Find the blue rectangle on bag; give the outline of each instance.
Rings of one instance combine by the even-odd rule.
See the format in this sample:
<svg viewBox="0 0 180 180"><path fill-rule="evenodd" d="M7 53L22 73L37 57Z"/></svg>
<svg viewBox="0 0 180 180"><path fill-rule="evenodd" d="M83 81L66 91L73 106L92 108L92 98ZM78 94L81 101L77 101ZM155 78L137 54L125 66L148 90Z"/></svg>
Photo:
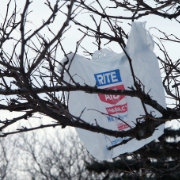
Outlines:
<svg viewBox="0 0 180 180"><path fill-rule="evenodd" d="M94 74L94 76L96 80L96 84L99 88L99 86L103 86L113 84L120 82L122 82L119 69L115 69L117 70L108 71L100 73Z"/></svg>

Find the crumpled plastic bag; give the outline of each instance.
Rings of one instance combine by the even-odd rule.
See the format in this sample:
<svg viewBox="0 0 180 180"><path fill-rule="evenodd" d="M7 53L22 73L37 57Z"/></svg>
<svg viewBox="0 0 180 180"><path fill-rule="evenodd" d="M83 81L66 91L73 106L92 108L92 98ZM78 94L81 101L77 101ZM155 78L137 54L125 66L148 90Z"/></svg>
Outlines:
<svg viewBox="0 0 180 180"><path fill-rule="evenodd" d="M91 124L100 126L108 129L120 131L124 130L125 131L135 127L136 119L145 115L145 113L141 102L139 98L120 95L98 94L89 94L82 91L74 91L69 93L68 100L68 107L71 114L76 116ZM64 79L68 82L73 83L69 75L70 74L74 81L75 81L82 85L97 86L98 88L117 89L127 89L135 85L132 77L128 59L124 53L119 54L107 49L103 49L94 53L91 60L89 60L83 56L71 54L68 59L70 60L74 56L73 60L67 64L66 68L69 69L69 73L64 73ZM132 24L132 28L128 40L126 50L129 55L132 59L132 64L135 75L141 82L144 86L146 92L148 92L151 97L164 107L166 107L164 91L163 90L158 62L153 50L154 43L149 33L145 29L145 23L136 23L138 22ZM160 125L154 132L152 136L148 138L140 140L133 138L126 143L113 148L109 151L109 147L115 146L130 137L118 138L77 128L76 129L80 138L89 152L96 158L99 160L107 160L116 157L121 154L135 151L163 134L164 129L164 125ZM150 106L146 105L147 111L158 118L161 114Z"/></svg>

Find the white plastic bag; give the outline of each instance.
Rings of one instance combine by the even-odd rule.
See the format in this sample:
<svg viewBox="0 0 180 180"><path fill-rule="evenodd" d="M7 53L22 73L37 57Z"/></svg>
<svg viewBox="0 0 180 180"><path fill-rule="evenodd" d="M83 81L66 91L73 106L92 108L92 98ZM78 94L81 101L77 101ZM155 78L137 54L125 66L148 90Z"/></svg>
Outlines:
<svg viewBox="0 0 180 180"><path fill-rule="evenodd" d="M70 92L68 103L70 113L76 116L81 116L82 119L91 124L98 125L105 128L113 130L127 130L135 126L136 118L141 117L141 115L145 115L141 102L138 98L134 98L126 96L118 95L90 94L80 91L76 91L74 92ZM82 56L76 55L68 65L69 71L74 80L82 85L97 86L98 88L119 89L128 89L128 87L132 87L134 84L128 60L124 53L118 54L112 51L105 49L97 51L93 54L92 60L89 60ZM151 97L164 107L166 107L164 93L157 59L152 51L153 45L153 40L144 27L145 23L133 23L127 44L126 50L132 59L133 68L136 76L145 86L145 91L150 93ZM128 152L133 152L163 134L164 126L163 124L156 129L151 137L141 140L133 139L124 144L118 146L110 150L108 148L120 143L129 137L121 138L117 138L105 135L100 133L96 133L81 129L77 129L78 134L89 152L96 158L100 160L106 160ZM157 118L161 114L151 107L146 105L148 112L152 112ZM65 73L65 80L69 82L73 83L70 79L68 73ZM70 54L69 59L74 55Z"/></svg>

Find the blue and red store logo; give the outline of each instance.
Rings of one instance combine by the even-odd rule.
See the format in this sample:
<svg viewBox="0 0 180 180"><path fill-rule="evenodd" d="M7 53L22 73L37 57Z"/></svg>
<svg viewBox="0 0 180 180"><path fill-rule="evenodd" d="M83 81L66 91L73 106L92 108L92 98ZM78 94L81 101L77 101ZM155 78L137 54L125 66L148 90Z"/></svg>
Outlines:
<svg viewBox="0 0 180 180"><path fill-rule="evenodd" d="M94 74L94 78L95 76L97 86L100 87L109 85L119 83L121 84L115 86L109 87L107 88L110 89L117 90L121 90L125 89L123 83L122 85L122 80L121 78L119 69L115 69L117 70L108 71L100 73ZM109 115L120 113L124 113L127 112L127 103L119 105L116 105L118 102L122 100L125 96L123 95L118 95L102 94L98 94L99 97L101 101L116 106L107 107L106 110Z"/></svg>
<svg viewBox="0 0 180 180"><path fill-rule="evenodd" d="M117 69L115 70L109 71L96 74L94 74L96 81L96 83L98 87L103 86L104 86L117 83L122 83L122 82L119 69ZM102 102L106 102L106 103L114 105L118 103L120 101L126 96L122 95L118 95L102 94L98 94L99 97ZM109 87L106 89L121 90L125 89L123 84L120 85Z"/></svg>

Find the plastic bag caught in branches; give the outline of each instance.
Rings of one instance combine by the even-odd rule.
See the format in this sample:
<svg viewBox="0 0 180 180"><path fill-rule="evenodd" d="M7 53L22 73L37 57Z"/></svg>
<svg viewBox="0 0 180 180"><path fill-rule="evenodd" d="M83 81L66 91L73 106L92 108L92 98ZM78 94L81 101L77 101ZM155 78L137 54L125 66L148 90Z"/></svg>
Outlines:
<svg viewBox="0 0 180 180"><path fill-rule="evenodd" d="M132 60L132 68L131 70L129 61L125 53L118 54L112 51L105 49L103 49L94 53L91 60L89 60L82 56L78 55L69 55L69 60L73 60L67 64L67 68L74 81L82 85L96 86L101 89L108 89L119 90L128 89L131 87L137 88L134 85L134 79L138 80L143 86L145 93L149 93L151 97L164 107L166 107L165 98L157 59L153 52L153 41L151 37L144 27L145 23L133 23L127 44L126 51ZM89 94L82 91L69 92L68 106L70 113L91 124L103 127L108 129L120 131L125 131L135 127L138 119L146 115L146 113L150 114L155 117L160 117L161 114L156 110L149 106L144 104L140 98L121 95L101 94ZM89 152L96 158L100 160L106 160L117 156L121 154L135 151L163 134L164 129L164 125L159 125L150 137L144 139L138 140L135 138L126 137L122 138L117 138L98 133L91 132L86 130L77 129L78 134ZM64 75L65 80L73 84L73 82L67 72ZM132 76L132 69L133 69L135 77Z"/></svg>

